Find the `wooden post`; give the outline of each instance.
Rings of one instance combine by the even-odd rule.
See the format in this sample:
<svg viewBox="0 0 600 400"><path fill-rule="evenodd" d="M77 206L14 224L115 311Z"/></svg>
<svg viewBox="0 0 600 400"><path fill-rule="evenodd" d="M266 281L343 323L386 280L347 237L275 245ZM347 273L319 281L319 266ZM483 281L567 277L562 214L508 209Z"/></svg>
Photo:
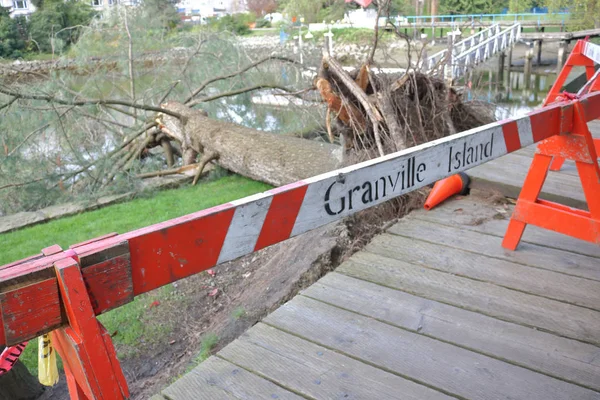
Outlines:
<svg viewBox="0 0 600 400"><path fill-rule="evenodd" d="M536 56L536 65L541 65L542 44L542 40L536 40L534 43L534 52Z"/></svg>
<svg viewBox="0 0 600 400"><path fill-rule="evenodd" d="M526 54L526 56L524 68L524 78L525 88L528 89L530 88L531 84L532 61L533 59L533 50L529 49Z"/></svg>
<svg viewBox="0 0 600 400"><path fill-rule="evenodd" d="M557 66L556 70L557 72L561 71L565 62L568 45L565 41L560 41L559 44L557 62Z"/></svg>
<svg viewBox="0 0 600 400"><path fill-rule="evenodd" d="M498 84L502 84L504 76L504 65L506 56L505 52L500 52L498 56Z"/></svg>

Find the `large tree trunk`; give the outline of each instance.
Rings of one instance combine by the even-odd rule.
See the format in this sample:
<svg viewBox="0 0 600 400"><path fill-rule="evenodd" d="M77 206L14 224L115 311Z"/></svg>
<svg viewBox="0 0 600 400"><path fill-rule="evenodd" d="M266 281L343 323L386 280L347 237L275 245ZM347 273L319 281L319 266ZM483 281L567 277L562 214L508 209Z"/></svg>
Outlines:
<svg viewBox="0 0 600 400"><path fill-rule="evenodd" d="M18 360L10 371L0 377L0 400L24 400L35 399L40 396L44 389L35 377L31 375L25 366ZM3 349L3 346L0 346L0 353Z"/></svg>
<svg viewBox="0 0 600 400"><path fill-rule="evenodd" d="M191 163L198 153L202 154L201 163L208 160L214 160L223 168L244 176L276 186L279 186L333 170L342 164L342 150L340 146L283 135L264 132L234 124L209 118L201 111L192 109L180 103L170 102L162 105L166 109L176 112L184 116L185 122L181 123L177 118L166 115L160 115L161 129L173 138L181 143L185 161Z"/></svg>

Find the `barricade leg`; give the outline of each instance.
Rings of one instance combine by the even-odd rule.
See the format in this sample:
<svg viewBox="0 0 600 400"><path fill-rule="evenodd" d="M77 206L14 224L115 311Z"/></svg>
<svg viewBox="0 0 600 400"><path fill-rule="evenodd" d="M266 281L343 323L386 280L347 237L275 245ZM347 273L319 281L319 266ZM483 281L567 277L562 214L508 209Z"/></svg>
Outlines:
<svg viewBox="0 0 600 400"><path fill-rule="evenodd" d="M128 398L129 394L125 379L108 334L104 328L96 319L88 293L78 263L70 258L56 262L55 268L62 299L69 322L69 327L57 329L52 334L53 341L57 344L56 348L64 362L71 398L84 400L109 399L120 400Z"/></svg>
<svg viewBox="0 0 600 400"><path fill-rule="evenodd" d="M515 250L519 243L527 224L532 224L545 229L551 230L600 245L600 167L597 160L597 142L592 139L585 118L585 114L581 103L575 103L574 110L573 134L555 137L546 140L539 145L526 179L509 224L502 246L511 250ZM553 157L559 154L563 157L575 161L589 211L581 210L538 198L545 180Z"/></svg>
<svg viewBox="0 0 600 400"><path fill-rule="evenodd" d="M536 202L547 176L550 165L553 157L535 153L533 160L523 186L518 202ZM508 228L503 241L502 246L511 250L515 250L519 243L526 227L526 222L521 219L512 217L510 221Z"/></svg>

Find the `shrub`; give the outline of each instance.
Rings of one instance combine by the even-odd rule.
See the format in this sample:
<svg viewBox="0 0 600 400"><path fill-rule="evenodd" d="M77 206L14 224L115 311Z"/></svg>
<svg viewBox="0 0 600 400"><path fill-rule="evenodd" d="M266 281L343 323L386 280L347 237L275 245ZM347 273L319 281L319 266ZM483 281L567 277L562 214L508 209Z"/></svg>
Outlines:
<svg viewBox="0 0 600 400"><path fill-rule="evenodd" d="M23 21L11 18L9 14L9 9L4 7L0 7L0 58L17 58L22 56L22 51L25 47L25 42L20 35L18 27L18 23Z"/></svg>

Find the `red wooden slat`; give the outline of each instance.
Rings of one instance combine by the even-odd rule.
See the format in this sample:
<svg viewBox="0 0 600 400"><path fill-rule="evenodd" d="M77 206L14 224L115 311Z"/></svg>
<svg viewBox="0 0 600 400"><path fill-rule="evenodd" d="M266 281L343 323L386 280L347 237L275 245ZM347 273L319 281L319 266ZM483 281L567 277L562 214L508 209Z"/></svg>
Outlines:
<svg viewBox="0 0 600 400"><path fill-rule="evenodd" d="M93 307L95 314L98 315L108 310L116 308L132 301L134 297L129 253L82 269L82 273Z"/></svg>
<svg viewBox="0 0 600 400"><path fill-rule="evenodd" d="M506 146L508 154L521 148L521 144L518 130L517 123L514 121L506 124L502 126L503 133Z"/></svg>
<svg viewBox="0 0 600 400"><path fill-rule="evenodd" d="M4 333L6 340L6 345L13 345L37 337L41 333L46 332L52 328L58 327L62 323L58 286L55 277L46 280L0 293L0 303L4 325Z"/></svg>
<svg viewBox="0 0 600 400"><path fill-rule="evenodd" d="M547 107L529 114L530 118L534 142L538 142L547 138L561 133L562 124L561 121L562 115L561 110L562 106L558 104L556 105Z"/></svg>
<svg viewBox="0 0 600 400"><path fill-rule="evenodd" d="M156 225L151 229L139 231L129 239L134 295L138 295L210 268L216 264L231 221L234 214L234 209L230 207L222 211L194 219L185 216L179 221L187 219L186 223L172 224L165 224L164 228L158 230Z"/></svg>
<svg viewBox="0 0 600 400"><path fill-rule="evenodd" d="M305 183L299 182L297 188L279 193L275 190L276 195L273 198L255 247L255 251L259 250L289 238L293 228L308 187Z"/></svg>

